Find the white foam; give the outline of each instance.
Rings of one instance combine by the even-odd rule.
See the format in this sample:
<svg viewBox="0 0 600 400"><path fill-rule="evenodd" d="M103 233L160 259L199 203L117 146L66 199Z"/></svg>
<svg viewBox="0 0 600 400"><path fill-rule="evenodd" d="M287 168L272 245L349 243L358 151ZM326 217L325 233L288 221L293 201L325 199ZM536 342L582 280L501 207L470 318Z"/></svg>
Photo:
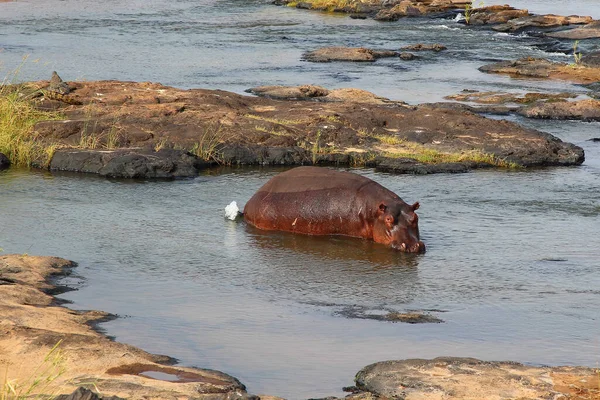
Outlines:
<svg viewBox="0 0 600 400"><path fill-rule="evenodd" d="M232 220L236 220L241 214L237 205L236 201L232 201L229 205L225 207L225 218Z"/></svg>

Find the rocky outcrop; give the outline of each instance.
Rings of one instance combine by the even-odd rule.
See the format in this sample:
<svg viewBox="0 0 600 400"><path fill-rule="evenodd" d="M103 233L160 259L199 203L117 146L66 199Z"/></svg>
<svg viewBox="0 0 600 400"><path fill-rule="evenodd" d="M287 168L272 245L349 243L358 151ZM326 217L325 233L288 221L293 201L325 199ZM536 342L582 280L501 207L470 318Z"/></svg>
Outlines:
<svg viewBox="0 0 600 400"><path fill-rule="evenodd" d="M262 86L249 89L245 91L259 96L273 99L286 100L316 100L326 102L347 102L377 104L405 104L404 102L394 101L378 96L365 90L348 88L344 89L337 89L329 90L322 87L313 85L289 86Z"/></svg>
<svg viewBox="0 0 600 400"><path fill-rule="evenodd" d="M596 38L600 38L600 21L594 21L584 26L571 29L554 32L547 33L546 36L559 39L578 40L592 39Z"/></svg>
<svg viewBox="0 0 600 400"><path fill-rule="evenodd" d="M7 381L25 382L33 376L37 379L50 381L38 387L46 392L38 398L54 398L58 395L70 393L81 386L100 391L106 400L116 396L132 400L174 400L185 399L228 400L249 398L244 387L237 379L217 371L168 365L175 361L170 357L150 354L132 346L113 341L94 330L91 326L112 316L98 311L75 311L57 306L54 299L49 293L58 293L57 288L48 278L67 275L76 264L67 260L54 257L36 257L25 255L2 255L0 259L0 316L0 360L5 366L0 374L8 373ZM86 391L78 390L75 398L90 399L96 398ZM168 381L152 378L152 372L159 372L173 378ZM42 393L33 392L32 397Z"/></svg>
<svg viewBox="0 0 600 400"><path fill-rule="evenodd" d="M573 165L583 162L583 151L577 147L540 132L509 122L492 120L472 113L466 108L450 108L446 105L426 105L414 106L386 99L358 89L328 89L307 85L295 88L276 87L256 88L254 92L282 99L289 95L294 99L303 95L302 100L282 100L240 95L224 91L195 89L183 90L152 83L102 81L98 82L71 82L69 98L87 106L61 102L43 97L38 99L38 107L58 107L67 120L41 122L34 127L39 140L60 146L50 164L51 169L96 173L104 176L138 178L173 178L195 175L202 164L184 151L177 153L165 149L184 149L193 152L209 163L216 160L224 164L296 165L326 163L360 165L374 165L373 160L380 156L388 159L407 158L425 165L427 171L448 171L431 165L456 161L469 169L474 165L469 158L470 153L488 154L488 159L525 166L536 165ZM433 152L435 156L420 159L420 155ZM87 141L95 145L90 149L84 149ZM408 170L402 162L402 168L394 168L399 172Z"/></svg>
<svg viewBox="0 0 600 400"><path fill-rule="evenodd" d="M49 167L51 171L63 171L89 173L111 178L140 179L169 179L191 177L195 177L202 168L209 164L188 152L180 150L162 149L158 151L137 149L99 150L61 149L55 152Z"/></svg>
<svg viewBox="0 0 600 400"><path fill-rule="evenodd" d="M503 61L487 64L479 68L481 72L506 74L515 77L526 77L556 79L567 80L576 83L586 83L595 82L600 80L600 68L590 67L585 67L582 61L581 65L550 62L549 60L538 58L529 57L511 61ZM590 56L588 63L592 64L592 59Z"/></svg>
<svg viewBox="0 0 600 400"><path fill-rule="evenodd" d="M450 100L470 102L481 104L505 104L509 103L520 104L526 104L551 101L551 102L562 101L571 98L577 97L577 95L572 93L542 93L538 92L520 93L490 92L482 92L471 90L464 90L460 94L446 96L443 98Z"/></svg>
<svg viewBox="0 0 600 400"><path fill-rule="evenodd" d="M548 102L541 104L537 104L521 108L517 113L529 118L544 119L548 119L594 121L600 121L600 100L590 99L570 102Z"/></svg>
<svg viewBox="0 0 600 400"><path fill-rule="evenodd" d="M494 6L480 7L472 9L469 18L468 25L491 25L504 24L512 20L519 18L524 18L530 15L527 9L516 9L508 5L496 5Z"/></svg>
<svg viewBox="0 0 600 400"><path fill-rule="evenodd" d="M307 52L302 56L304 60L312 62L327 62L340 61L363 62L373 62L380 58L399 56L397 52L389 50L375 50L362 47L358 48L344 47L325 47L313 51Z"/></svg>
<svg viewBox="0 0 600 400"><path fill-rule="evenodd" d="M10 161L7 156L2 153L0 153L0 170L6 169L10 167Z"/></svg>
<svg viewBox="0 0 600 400"><path fill-rule="evenodd" d="M447 47L443 45L439 44L425 44L420 43L416 44L407 46L401 48L401 50L406 51L430 51L439 52L447 49Z"/></svg>
<svg viewBox="0 0 600 400"><path fill-rule="evenodd" d="M433 360L415 359L379 362L363 368L356 376L355 399L402 399L406 400L429 399L461 400L492 399L504 400L515 399L567 399L594 400L600 393L600 377L594 369L581 367L533 367L513 362L490 362L469 358L440 357Z"/></svg>
<svg viewBox="0 0 600 400"><path fill-rule="evenodd" d="M577 24L588 24L592 22L593 18L589 16L562 16L551 14L545 15L534 15L511 19L501 25L494 26L492 29L501 32L509 32L516 33L524 30L533 28L542 29L548 29Z"/></svg>

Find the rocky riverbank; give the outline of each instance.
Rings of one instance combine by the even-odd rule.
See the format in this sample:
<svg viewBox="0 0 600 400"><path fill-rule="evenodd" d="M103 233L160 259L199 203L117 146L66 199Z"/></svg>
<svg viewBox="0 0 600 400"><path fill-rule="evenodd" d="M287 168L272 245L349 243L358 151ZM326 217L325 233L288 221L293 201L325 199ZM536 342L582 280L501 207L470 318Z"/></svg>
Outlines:
<svg viewBox="0 0 600 400"><path fill-rule="evenodd" d="M112 341L94 329L98 323L115 317L100 311L74 311L64 308L54 295L67 289L56 285L56 279L69 274L76 265L72 262L61 258L23 255L0 255L0 365L0 382L9 382L12 386L28 388L32 378L46 380L48 384L40 385L32 394L66 395L60 399L98 399L96 395L75 390L82 387L101 394L100 399L211 399L277 399L268 395L251 396L237 379L217 371L172 365L177 361L167 356L150 354L131 346ZM599 372L591 368L575 367L533 367L511 362L489 362L466 358L440 358L432 360L408 360L380 362L363 368L355 377L355 386L344 388L351 393L345 399L388 399L392 398L413 399L534 399L547 398L588 400L597 399L600 394Z"/></svg>
<svg viewBox="0 0 600 400"><path fill-rule="evenodd" d="M584 158L583 149L547 134L511 122L489 119L464 109L432 104L412 105L379 97L363 90L351 89L334 90L308 85L297 87L272 86L249 89L261 97L245 96L218 90L183 90L154 83L109 81L85 82L63 82L55 79L27 84L14 89L33 97L36 109L54 113L54 118L38 122L34 127L34 139L54 150L50 159L36 164L53 170L91 173L120 178L176 178L196 175L199 170L213 164L238 165L336 165L369 166L396 173L463 172L473 168L496 167L527 167L582 164Z"/></svg>

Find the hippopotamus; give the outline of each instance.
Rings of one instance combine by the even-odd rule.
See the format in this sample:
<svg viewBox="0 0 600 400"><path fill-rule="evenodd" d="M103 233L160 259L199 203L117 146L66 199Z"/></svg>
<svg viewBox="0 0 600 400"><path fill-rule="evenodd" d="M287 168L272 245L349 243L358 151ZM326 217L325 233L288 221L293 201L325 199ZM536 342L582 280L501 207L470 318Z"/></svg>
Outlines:
<svg viewBox="0 0 600 400"><path fill-rule="evenodd" d="M415 212L419 207L419 202L409 205L397 195L369 178L349 172L342 172L326 168L305 166L295 168L276 175L261 187L245 205L243 215L247 223L260 229L267 230L285 231L310 235L341 235L369 239L403 252L420 253L425 252L425 245L420 239L418 224L418 217Z"/></svg>

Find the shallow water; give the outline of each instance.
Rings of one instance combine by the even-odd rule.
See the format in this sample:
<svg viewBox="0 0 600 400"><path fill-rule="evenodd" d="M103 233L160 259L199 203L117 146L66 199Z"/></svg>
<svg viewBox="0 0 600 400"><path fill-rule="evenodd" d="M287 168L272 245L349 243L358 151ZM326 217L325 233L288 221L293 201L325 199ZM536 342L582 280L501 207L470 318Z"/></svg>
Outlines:
<svg viewBox="0 0 600 400"><path fill-rule="evenodd" d="M263 232L223 219L222 208L234 199L242 206L260 186L280 169L225 169L210 171L195 179L170 182L122 182L91 177L11 170L0 172L0 245L6 252L55 255L78 261L77 276L66 281L80 289L63 295L75 309L101 309L122 317L102 326L110 336L150 351L177 357L182 364L218 369L238 377L254 393L268 393L293 399L341 394L359 368L378 360L449 355L520 361L535 364L597 365L600 361L600 281L598 253L600 246L600 144L587 140L600 135L599 123L531 121L515 118L518 122L546 131L584 147L587 161L580 167L511 172L483 171L460 175L398 176L358 170L396 192L408 202L420 201L421 232L429 250L425 255L401 255L373 243L341 238L315 238ZM181 87L208 87L240 92L255 85L316 83L328 87L357 87L409 102L437 101L464 88L487 90L584 90L564 82L517 80L479 73L476 68L489 60L546 54L529 46L540 39L467 30L451 21L411 19L388 24L273 6L267 2L201 1L152 1L108 2L31 0L0 4L0 58L6 71L15 70L24 54L31 55L19 72L19 79L47 79L54 68L67 80L86 79L150 80ZM383 59L374 64L313 64L300 61L302 52L324 45L360 45L391 49L418 42L442 42L450 49L412 63ZM358 319L357 315L409 310L430 310L445 323L413 325ZM600 17L600 5L583 0L568 4L575 11L580 5ZM550 11L565 2L536 1Z"/></svg>

